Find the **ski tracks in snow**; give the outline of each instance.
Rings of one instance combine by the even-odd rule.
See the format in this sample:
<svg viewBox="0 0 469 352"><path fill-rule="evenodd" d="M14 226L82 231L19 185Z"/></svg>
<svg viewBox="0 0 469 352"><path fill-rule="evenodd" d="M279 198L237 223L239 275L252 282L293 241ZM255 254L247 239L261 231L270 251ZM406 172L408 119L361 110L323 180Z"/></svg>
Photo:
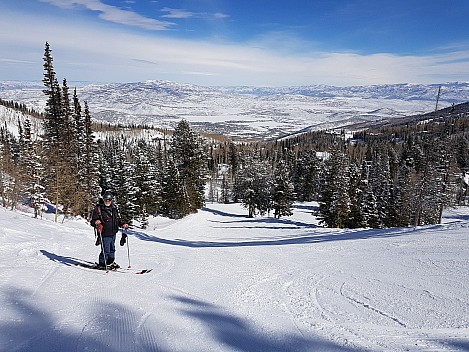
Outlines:
<svg viewBox="0 0 469 352"><path fill-rule="evenodd" d="M115 288L113 287L95 292L85 303L87 307L87 316L78 317L82 322L82 326L80 335L76 342L75 351L90 351L88 350L111 351L148 352L159 351L158 342L152 330L148 327L146 323L152 312L148 312L144 313L126 305L122 305L116 298L112 298Z"/></svg>

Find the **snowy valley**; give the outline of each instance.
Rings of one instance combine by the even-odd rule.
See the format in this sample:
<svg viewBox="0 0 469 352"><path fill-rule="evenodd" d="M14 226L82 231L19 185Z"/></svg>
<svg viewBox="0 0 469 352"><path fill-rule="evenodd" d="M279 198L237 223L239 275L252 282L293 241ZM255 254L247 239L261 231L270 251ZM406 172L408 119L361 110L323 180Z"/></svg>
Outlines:
<svg viewBox="0 0 469 352"><path fill-rule="evenodd" d="M70 87L77 87L79 98L89 103L92 116L96 121L113 123L146 125L172 129L182 119L186 119L195 130L234 137L255 138L276 138L300 131L320 130L338 128L363 122L390 120L401 117L425 113L435 110L439 85L428 85L406 84L347 87L338 87L318 85L314 86L277 88L233 87L207 87L164 81L147 81L132 83L90 84L80 82L69 82ZM24 103L30 108L43 111L46 99L42 91L43 87L37 82L0 82L0 99ZM469 83L448 83L441 86L441 96L437 107L442 108L469 101Z"/></svg>

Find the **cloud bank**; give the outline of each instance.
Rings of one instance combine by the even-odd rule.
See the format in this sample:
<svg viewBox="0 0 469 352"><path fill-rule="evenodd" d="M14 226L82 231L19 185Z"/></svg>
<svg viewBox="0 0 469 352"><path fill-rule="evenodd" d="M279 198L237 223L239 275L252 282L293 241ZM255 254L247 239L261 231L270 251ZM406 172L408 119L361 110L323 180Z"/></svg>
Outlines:
<svg viewBox="0 0 469 352"><path fill-rule="evenodd" d="M101 82L131 82L152 79L164 79L204 85L235 85L280 86L324 84L344 86L395 83L440 83L450 81L469 81L469 45L462 43L452 48L442 48L430 54L418 56L402 56L385 53L367 55L354 52L334 52L320 50L317 44L308 43L283 33L280 41L278 33L266 34L247 43L236 43L220 40L188 40L169 38L161 35L174 24L152 19L93 0L70 1L62 0L41 0L61 8L79 8L96 12L106 21L155 30L151 33L129 32L122 28L80 19L76 20L40 17L23 13L0 12L0 77L5 80L36 80L42 78L42 60L45 40L50 43L53 51L54 63L59 77L65 77L69 80L81 80ZM195 14L165 7L167 18L187 18ZM279 49L279 42L290 43Z"/></svg>

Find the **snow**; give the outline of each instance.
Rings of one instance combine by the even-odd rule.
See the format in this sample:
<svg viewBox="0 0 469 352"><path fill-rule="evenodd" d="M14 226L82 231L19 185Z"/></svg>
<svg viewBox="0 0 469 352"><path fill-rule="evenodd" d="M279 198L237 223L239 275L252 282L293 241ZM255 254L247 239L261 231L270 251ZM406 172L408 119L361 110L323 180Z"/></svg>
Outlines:
<svg viewBox="0 0 469 352"><path fill-rule="evenodd" d="M0 351L469 351L469 209L461 207L446 212L442 225L388 229L363 229L345 230L322 228L312 214L315 203L296 204L293 217L278 219L268 217L247 218L247 211L238 204L209 204L197 213L177 221L154 217L148 230L132 229L129 233L130 260L132 268L153 268L152 273L142 275L88 270L74 266L78 262L95 262L100 248L94 246L94 230L82 219L69 219L55 224L50 213L43 219L34 219L27 209L10 211L0 208ZM117 244L117 261L124 268L128 266L127 248Z"/></svg>
<svg viewBox="0 0 469 352"><path fill-rule="evenodd" d="M245 87L206 87L166 81L144 81L146 82L102 84L81 84L76 88L79 100L88 102L92 118L99 122L149 125L160 128L173 129L181 119L186 119L196 130L234 137L253 138L271 138L304 131L341 128L363 122L388 120L434 111L436 96L440 85L419 85L405 84L347 87L320 86L265 88ZM46 98L39 83L0 81L0 98L20 102L38 111L44 111ZM469 100L469 83L449 83L442 86L440 106L446 107Z"/></svg>

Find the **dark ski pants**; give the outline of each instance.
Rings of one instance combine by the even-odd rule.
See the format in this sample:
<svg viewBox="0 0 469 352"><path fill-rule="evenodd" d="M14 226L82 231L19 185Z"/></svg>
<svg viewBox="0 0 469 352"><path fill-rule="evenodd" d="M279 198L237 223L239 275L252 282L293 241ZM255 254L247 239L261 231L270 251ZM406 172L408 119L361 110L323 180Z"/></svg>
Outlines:
<svg viewBox="0 0 469 352"><path fill-rule="evenodd" d="M116 235L115 235L111 237L103 236L102 239L102 248L101 252L99 256L99 264L103 266L105 265L105 259L103 258L107 258L106 259L107 264L112 264L110 263L114 262L115 256L115 245ZM103 248L104 250L104 256L103 253Z"/></svg>

